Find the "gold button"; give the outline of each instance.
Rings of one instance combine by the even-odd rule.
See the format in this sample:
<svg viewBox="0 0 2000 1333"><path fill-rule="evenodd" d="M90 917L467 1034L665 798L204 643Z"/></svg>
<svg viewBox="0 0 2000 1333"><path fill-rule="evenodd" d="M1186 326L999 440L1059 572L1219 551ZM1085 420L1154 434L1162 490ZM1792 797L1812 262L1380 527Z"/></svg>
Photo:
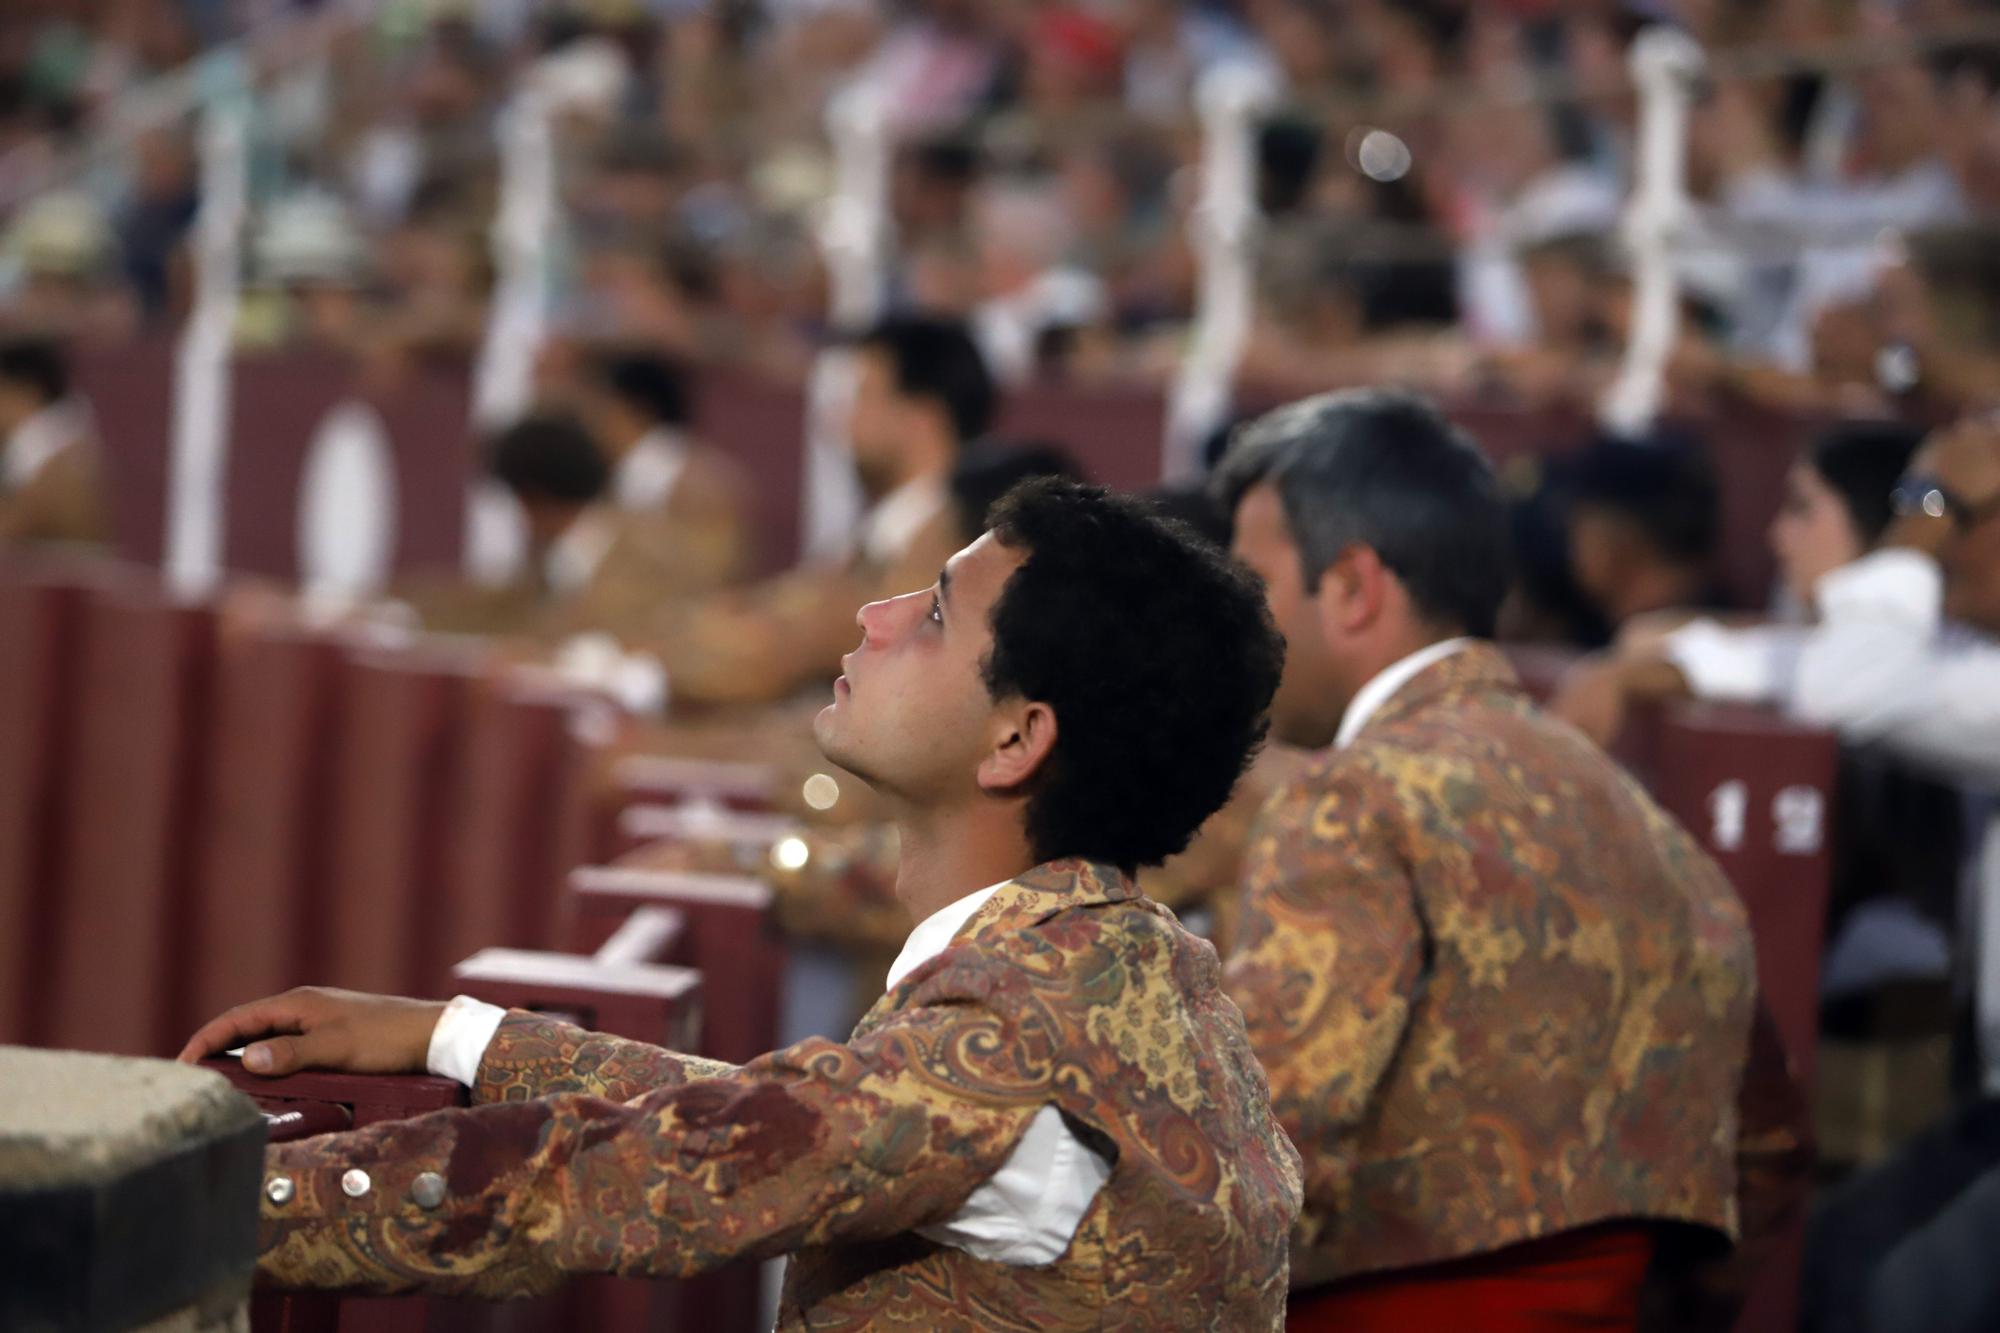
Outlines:
<svg viewBox="0 0 2000 1333"><path fill-rule="evenodd" d="M359 1199L365 1196L372 1187L372 1181L367 1172L358 1168L347 1171L341 1179L341 1190L350 1198Z"/></svg>

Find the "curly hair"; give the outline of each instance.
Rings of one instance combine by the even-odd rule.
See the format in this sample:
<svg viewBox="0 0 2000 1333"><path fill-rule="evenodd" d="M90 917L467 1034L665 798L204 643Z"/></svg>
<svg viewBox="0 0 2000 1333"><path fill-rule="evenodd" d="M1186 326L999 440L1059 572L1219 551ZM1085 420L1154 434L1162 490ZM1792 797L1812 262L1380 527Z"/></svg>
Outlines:
<svg viewBox="0 0 2000 1333"><path fill-rule="evenodd" d="M1140 501L1070 480L1038 477L1015 488L992 511L988 528L1003 546L1026 555L990 611L993 646L981 667L992 698L1046 702L1057 715L1057 740L1029 791L1027 835L1038 860L1080 856L1132 871L1182 851L1207 817L1224 804L1266 734L1269 706L1281 673L1284 648L1259 587L1244 569L1181 523L1159 517Z"/></svg>

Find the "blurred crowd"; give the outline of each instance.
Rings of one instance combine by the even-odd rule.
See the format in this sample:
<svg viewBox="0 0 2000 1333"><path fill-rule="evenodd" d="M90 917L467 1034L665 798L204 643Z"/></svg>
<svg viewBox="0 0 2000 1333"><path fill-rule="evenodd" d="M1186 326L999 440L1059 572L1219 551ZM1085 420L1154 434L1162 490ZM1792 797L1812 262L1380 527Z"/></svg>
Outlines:
<svg viewBox="0 0 2000 1333"><path fill-rule="evenodd" d="M321 36L257 67L240 338L255 345L311 340L387 354L472 355L497 299L493 239L509 101L532 87L557 111L556 209L538 279L557 338L645 343L689 361L800 373L821 343L829 299L817 232L836 176L824 110L839 89L863 85L884 99L895 145L889 192L892 302L969 317L1002 380L1046 376L1162 382L1174 373L1197 302L1189 223L1198 192L1197 83L1232 65L1275 91L1253 151L1264 226L1254 253L1256 311L1242 374L1283 387L1395 379L1456 396L1591 401L1609 380L1626 337L1631 267L1616 230L1632 181L1636 100L1624 71L1628 40L1641 25L1667 16L1687 25L1713 62L1690 126L1690 181L1697 207L1679 242L1686 320L1669 371L1676 406L1741 397L1789 408L1913 405L1941 417L1977 397L1994 364L2000 265L1987 228L2000 208L2000 42L1992 6L1969 0L1893 4L1822 0L1420 0L1099 0L1095 3L846 0L362 6L31 0L0 18L0 198L17 198L0 241L9 322L108 336L175 321L191 302L190 229L201 195L192 116L127 137L83 172L45 174L80 142L121 122L124 92L248 27L318 22Z"/></svg>

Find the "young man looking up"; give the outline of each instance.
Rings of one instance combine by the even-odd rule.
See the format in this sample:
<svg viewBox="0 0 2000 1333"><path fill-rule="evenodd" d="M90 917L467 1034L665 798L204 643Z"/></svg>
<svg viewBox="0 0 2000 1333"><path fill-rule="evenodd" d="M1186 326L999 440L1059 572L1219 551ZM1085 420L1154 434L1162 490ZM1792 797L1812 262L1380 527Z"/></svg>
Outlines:
<svg viewBox="0 0 2000 1333"><path fill-rule="evenodd" d="M261 1271L276 1284L506 1294L534 1292L573 1272L690 1275L732 1259L794 1253L779 1317L781 1328L1270 1329L1280 1317L1300 1178L1212 950L1133 888L1132 871L1176 852L1226 797L1262 735L1283 652L1253 584L1190 535L1094 488L1053 480L1030 483L1000 503L987 534L949 559L933 586L861 609L862 636L815 727L827 755L872 783L892 805L903 846L897 892L917 923L883 997L844 1045L813 1039L736 1068L586 1032L533 1014L306 990L237 1008L201 1029L182 1054L191 1060L256 1036L245 1064L271 1074L308 1066L450 1072L472 1086L474 1107L268 1150Z"/></svg>

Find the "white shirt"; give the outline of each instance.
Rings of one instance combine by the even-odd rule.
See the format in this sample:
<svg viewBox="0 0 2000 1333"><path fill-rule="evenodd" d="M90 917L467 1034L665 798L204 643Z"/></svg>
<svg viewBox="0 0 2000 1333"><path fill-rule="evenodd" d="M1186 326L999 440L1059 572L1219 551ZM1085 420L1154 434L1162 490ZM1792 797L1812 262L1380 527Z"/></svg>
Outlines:
<svg viewBox="0 0 2000 1333"><path fill-rule="evenodd" d="M678 432L665 427L657 427L642 436L618 463L612 479L613 497L618 508L627 512L658 509L666 504L687 464L688 445Z"/></svg>
<svg viewBox="0 0 2000 1333"><path fill-rule="evenodd" d="M1347 746L1381 707L1407 683L1426 668L1467 646L1473 641L1467 637L1458 637L1429 645L1384 668L1357 692L1343 715L1334 743L1336 749Z"/></svg>
<svg viewBox="0 0 2000 1333"><path fill-rule="evenodd" d="M1943 622L1943 575L1935 559L1916 550L1892 549L1871 554L1823 577L1815 590L1823 621L1802 638L1790 702L1794 714L1837 730L1845 741L1878 744L1886 751L1949 779L1990 793L2000 791L2000 642L1956 630ZM1986 1092L2000 1095L2000 817L1977 834L1968 869L1969 915L1976 929L1974 994Z"/></svg>
<svg viewBox="0 0 2000 1333"><path fill-rule="evenodd" d="M905 482L878 502L864 518L858 544L860 553L876 564L887 564L901 557L909 548L920 531L944 509L949 499L944 479L928 475Z"/></svg>
<svg viewBox="0 0 2000 1333"><path fill-rule="evenodd" d="M75 399L64 399L41 409L22 421L8 437L0 454L0 492L17 490L29 483L51 459L86 436L92 427L87 406Z"/></svg>
<svg viewBox="0 0 2000 1333"><path fill-rule="evenodd" d="M959 1210L943 1223L918 1229L918 1234L987 1261L1027 1266L1050 1263L1061 1256L1111 1171L1111 1164L1071 1133L1057 1108L1042 1106L1001 1168L969 1195ZM476 1081L478 1066L506 1011L463 995L450 1001L434 1030L426 1062L431 1073L471 1086ZM997 885L969 894L936 911L915 927L887 975L891 991L908 975L943 952L969 920L1003 886Z"/></svg>
<svg viewBox="0 0 2000 1333"><path fill-rule="evenodd" d="M1693 620L1665 637L1662 654L1681 672L1696 699L1737 703L1780 703L1787 698L1808 627L1797 625L1726 626L1712 619Z"/></svg>

